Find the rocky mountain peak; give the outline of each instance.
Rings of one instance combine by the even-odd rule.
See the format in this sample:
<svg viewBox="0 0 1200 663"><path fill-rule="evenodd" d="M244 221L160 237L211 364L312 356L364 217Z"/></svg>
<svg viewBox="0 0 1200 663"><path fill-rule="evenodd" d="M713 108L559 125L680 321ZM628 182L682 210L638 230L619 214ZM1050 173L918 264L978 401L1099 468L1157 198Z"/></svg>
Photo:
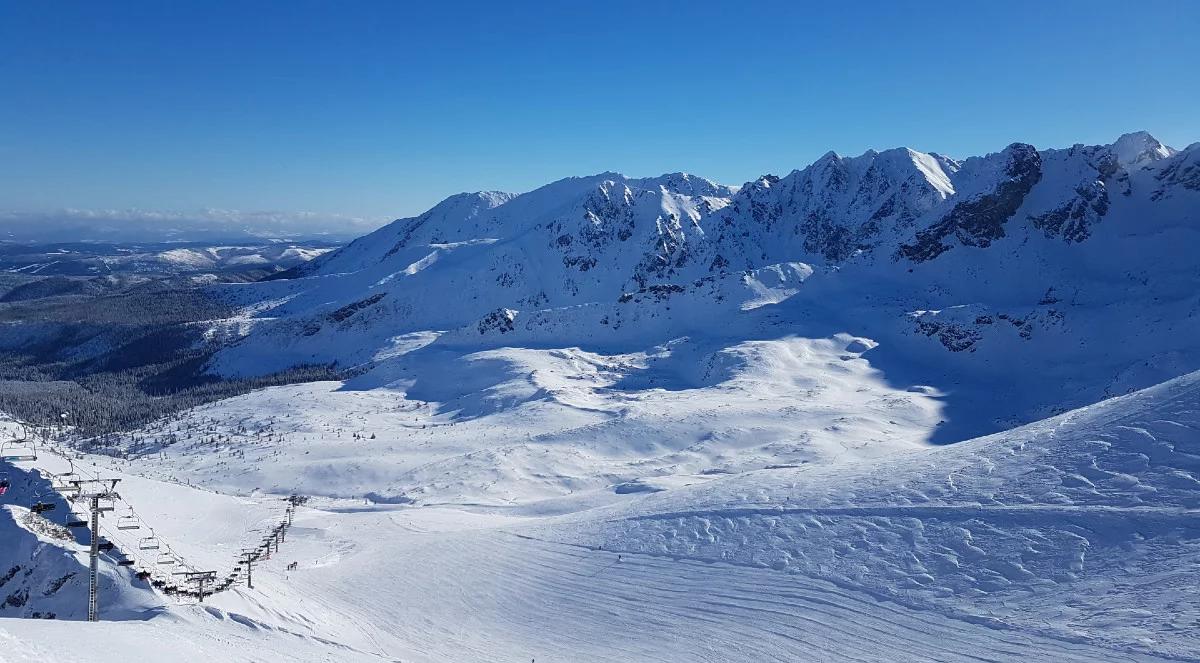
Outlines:
<svg viewBox="0 0 1200 663"><path fill-rule="evenodd" d="M1139 131L1122 135L1109 147L1119 164L1127 168L1139 168L1153 162L1173 156L1177 151L1165 145L1146 131Z"/></svg>

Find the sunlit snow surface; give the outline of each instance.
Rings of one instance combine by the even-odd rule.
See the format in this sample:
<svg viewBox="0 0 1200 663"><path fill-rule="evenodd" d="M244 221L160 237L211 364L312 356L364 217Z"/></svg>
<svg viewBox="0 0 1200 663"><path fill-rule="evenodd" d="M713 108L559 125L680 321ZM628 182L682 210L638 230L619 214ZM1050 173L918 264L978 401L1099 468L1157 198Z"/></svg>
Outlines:
<svg viewBox="0 0 1200 663"><path fill-rule="evenodd" d="M179 554L220 571L279 518L286 493L312 494L280 555L261 566L254 582L194 607L166 602L106 563L107 625L0 620L0 660L90 660L86 632L107 649L167 659L485 661L1043 661L1200 660L1200 523L1200 313L1200 273L1196 267L1199 144L1177 153L1140 133L1111 145L1037 151L1027 144L963 161L901 149L844 158L831 154L783 178L765 177L736 190L682 174L635 180L612 173L563 180L526 194L466 193L316 259L289 279L216 288L240 313L205 325L211 340L224 344L207 369L227 375L260 374L306 362L360 369L351 380L275 387L204 406L116 439L111 452L132 460L88 457L101 471L124 473L123 491ZM10 580L31 597L1 617L49 604L64 619L78 619L78 577L47 595L47 583L83 564L79 544L46 542L14 520L36 487L25 474L0 517L12 564L24 565L41 550L55 562Z"/></svg>
<svg viewBox="0 0 1200 663"><path fill-rule="evenodd" d="M645 472L643 481L653 492L619 492L604 483L628 479L610 457L555 453L556 436L543 431L513 448L523 450L506 466L491 462L487 481L469 461L470 448L488 425L438 437L437 412L376 413L338 406L351 395L322 384L276 388L209 407L195 414L245 424L249 405L274 414L285 441L266 443L239 463L247 474L207 465L182 442L139 470L197 480L220 477L240 498L128 477L129 496L183 554L213 565L229 564L251 527L279 516L278 500L254 490L288 475L314 495L390 484L359 465L400 462L390 445L426 446L429 456L468 454L460 463L435 464L409 476L447 487L412 505L320 498L301 512L282 553L259 570L254 591L242 588L211 599L206 608L175 606L147 621L86 627L64 622L0 621L6 660L88 660L83 631L109 646L170 656L208 655L217 660L268 660L281 654L301 660L746 660L1163 660L1195 658L1200 651L1195 573L1199 562L1200 375L1195 375L995 436L944 447L908 445L838 463L813 462L733 474ZM345 428L340 442L305 443L299 429L324 423ZM349 421L377 434L376 440L353 441ZM576 438L606 433L581 419ZM731 425L756 416L740 407L726 416ZM558 499L538 500L568 485L579 489ZM345 425L326 419L340 409ZM310 466L296 459L321 454Z"/></svg>

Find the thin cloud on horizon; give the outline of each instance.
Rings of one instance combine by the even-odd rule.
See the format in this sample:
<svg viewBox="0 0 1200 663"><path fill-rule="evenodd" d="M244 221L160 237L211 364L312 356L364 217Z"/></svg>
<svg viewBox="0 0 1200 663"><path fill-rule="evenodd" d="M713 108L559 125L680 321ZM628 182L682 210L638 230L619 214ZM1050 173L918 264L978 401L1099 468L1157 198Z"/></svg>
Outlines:
<svg viewBox="0 0 1200 663"><path fill-rule="evenodd" d="M0 240L21 241L86 241L93 240L138 241L167 241L246 237L263 238L312 238L349 239L371 231L389 222L391 218L373 218L314 212L250 211L211 208L191 212L166 210L65 208L46 211L0 210Z"/></svg>

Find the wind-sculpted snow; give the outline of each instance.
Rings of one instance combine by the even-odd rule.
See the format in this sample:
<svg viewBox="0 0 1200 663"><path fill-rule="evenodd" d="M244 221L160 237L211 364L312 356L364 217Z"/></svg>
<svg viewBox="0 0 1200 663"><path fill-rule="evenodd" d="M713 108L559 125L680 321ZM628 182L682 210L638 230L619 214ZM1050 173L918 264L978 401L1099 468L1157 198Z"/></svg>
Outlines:
<svg viewBox="0 0 1200 663"><path fill-rule="evenodd" d="M180 441L134 463L89 456L109 471L132 470L247 492L277 480L315 490L360 492L388 481L404 458L474 444L493 456L474 466L469 455L410 474L431 486L454 486L463 492L414 493L415 501L316 498L298 513L283 553L256 566L254 591L241 586L197 606L175 605L143 624L106 624L92 634L101 645L188 657L201 650L217 660L250 660L269 655L298 660L861 661L1194 661L1198 654L1194 568L1200 560L1200 373L1005 433L948 446L890 445L841 456L841 462L800 461L749 468L712 464L708 472L684 473L679 455L673 464L634 463L639 480L600 453L624 442L633 454L648 457L684 430L656 418L614 429L583 414L583 393L570 394L566 373L552 389L581 414L559 435L546 429L567 416L528 410L493 427L454 422L375 391L325 394L298 385L273 389L197 411L207 429L231 423L249 432L242 441L224 435L204 460ZM176 539L192 532L188 554L215 560L239 545L243 524L264 513L270 497L237 498L131 476L130 498L152 505L147 515ZM62 626L2 623L0 639L30 660L68 660L80 645ZM663 352L659 360L628 358L648 371L639 379L669 385L771 381L747 376L734 361L719 377L681 376L695 362ZM748 424L753 400L730 389L719 417ZM574 363L612 372L614 365L578 352L536 369L547 373ZM730 452L747 442L718 432L688 452L717 447ZM871 412L860 403L825 420L852 429L847 411ZM547 485L570 486L575 496L548 500ZM845 339L841 352L871 350L863 339ZM304 427L319 421L328 429L323 436L304 435ZM684 398L656 404L658 412L685 407ZM779 357L775 382L796 371ZM820 348L797 346L793 354L820 353ZM474 483L481 467L493 473ZM402 409L383 415L387 402ZM165 488L171 499L152 501Z"/></svg>
<svg viewBox="0 0 1200 663"><path fill-rule="evenodd" d="M1189 659L1200 651L1200 643L1191 627L1200 616L1200 603L1194 597L1194 573L1200 550L1200 374L1192 374L1169 383L1016 430L947 447L928 448L855 464L764 470L646 497L633 507L605 517L588 536L569 540L606 550L773 569L786 574L813 577L995 628L1018 628L1068 640L1102 642L1115 648Z"/></svg>

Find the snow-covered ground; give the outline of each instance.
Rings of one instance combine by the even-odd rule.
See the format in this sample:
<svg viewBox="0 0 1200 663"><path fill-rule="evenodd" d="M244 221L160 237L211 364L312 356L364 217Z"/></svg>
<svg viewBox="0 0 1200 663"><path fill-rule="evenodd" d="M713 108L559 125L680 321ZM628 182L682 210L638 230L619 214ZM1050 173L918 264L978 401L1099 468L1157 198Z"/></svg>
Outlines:
<svg viewBox="0 0 1200 663"><path fill-rule="evenodd" d="M609 477L609 459L580 461L576 495L551 481L560 497L542 498L547 489L535 481L507 507L494 488L451 477L457 467L469 478L476 468L447 463L438 474L458 491L405 505L320 496L300 510L282 551L255 571L255 589L240 587L199 605L147 610L145 621L98 626L25 620L0 622L9 660L87 660L84 632L115 647L145 640L144 651L185 657L204 652L218 660L266 660L282 654L301 660L814 660L1190 660L1200 656L1195 574L1200 558L1200 375L1196 374L1006 433L948 446L913 445L887 453L733 472L662 474L643 483L654 492L620 491L588 477ZM309 426L348 392L312 385L276 388L207 408L197 415L242 426L248 405L277 412L275 439L261 434L257 453L226 462L256 469L243 475L224 469L226 494L129 475L124 470L160 474L177 453L177 481L211 476L177 444L157 464L88 457L79 466L124 477L122 491L154 529L184 557L225 570L256 528L279 516L278 496L256 491L265 475L317 490L309 466L280 460L292 434L300 445L287 456L326 455L313 463L365 485L387 486L385 477L355 476L353 450L388 461L395 438L355 440L349 422L379 426L365 408L328 422L333 440L318 445L282 428L306 409ZM414 434L433 453L454 454L465 440ZM408 413L416 430L436 430L439 413ZM464 428L464 438L486 430ZM506 491L525 483L509 479Z"/></svg>
<svg viewBox="0 0 1200 663"><path fill-rule="evenodd" d="M770 342L752 341L725 348L686 339L638 353L607 355L575 349L506 348L469 353L441 351L407 355L347 383L323 382L276 387L193 410L184 419L139 432L131 443L139 471L236 492L258 489L338 497L368 496L382 502L526 504L532 501L690 481L776 465L880 456L915 449L938 420L939 404L927 388L892 386L859 355L871 346L869 340L842 335L824 339L789 338Z"/></svg>

